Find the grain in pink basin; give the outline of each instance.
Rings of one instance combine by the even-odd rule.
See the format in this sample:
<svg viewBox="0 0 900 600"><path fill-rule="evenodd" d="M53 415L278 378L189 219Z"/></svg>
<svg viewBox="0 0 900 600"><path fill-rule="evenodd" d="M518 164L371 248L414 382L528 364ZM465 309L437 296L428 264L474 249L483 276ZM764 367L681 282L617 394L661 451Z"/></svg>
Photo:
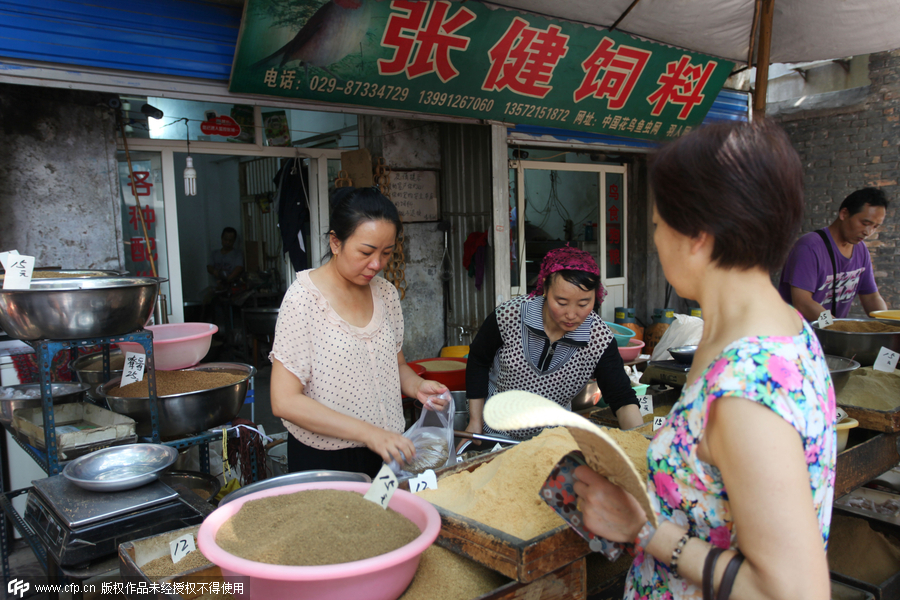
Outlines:
<svg viewBox="0 0 900 600"><path fill-rule="evenodd" d="M315 566L295 566L273 565L243 559L226 552L216 544L215 538L220 526L238 511L245 502L266 497L316 489L328 489L352 491L364 494L371 484L356 482L336 482L332 481L289 485L265 490L239 498L217 509L205 519L198 532L199 549L212 562L220 568L226 581L243 584L243 599L276 600L308 599L325 600L347 600L357 598L371 600L396 600L405 590L415 574L421 554L437 539L441 525L440 517L436 509L428 502L404 490L396 491L389 504L390 508L405 516L421 530L421 535L407 545L386 554L368 559L335 565Z"/></svg>

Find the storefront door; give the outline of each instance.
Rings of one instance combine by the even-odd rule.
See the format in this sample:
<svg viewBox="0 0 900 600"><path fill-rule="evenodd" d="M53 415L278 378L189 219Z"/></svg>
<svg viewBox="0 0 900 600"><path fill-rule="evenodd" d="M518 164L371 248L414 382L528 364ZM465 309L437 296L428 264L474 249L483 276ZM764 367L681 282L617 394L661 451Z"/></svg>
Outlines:
<svg viewBox="0 0 900 600"><path fill-rule="evenodd" d="M521 295L534 290L541 262L548 251L567 245L583 249L593 254L601 270L601 280L609 294L599 310L604 320L613 321L615 306L627 306L627 272L626 205L627 187L624 166L514 160L510 162L511 296Z"/></svg>

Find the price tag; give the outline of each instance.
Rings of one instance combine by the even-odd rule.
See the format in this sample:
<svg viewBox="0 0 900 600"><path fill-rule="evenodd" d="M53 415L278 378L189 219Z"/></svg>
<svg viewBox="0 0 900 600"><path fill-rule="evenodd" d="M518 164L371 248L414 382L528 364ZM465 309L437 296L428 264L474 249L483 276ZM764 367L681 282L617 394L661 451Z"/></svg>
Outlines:
<svg viewBox="0 0 900 600"><path fill-rule="evenodd" d="M437 479L435 473L432 469L428 469L417 477L410 480L409 484L411 492L419 492L428 489L438 489Z"/></svg>
<svg viewBox="0 0 900 600"><path fill-rule="evenodd" d="M659 416L655 416L653 419L653 431L655 431L659 429L664 425L665 421L665 417Z"/></svg>
<svg viewBox="0 0 900 600"><path fill-rule="evenodd" d="M493 453L503 449L501 444L498 441L498 444L497 442L493 448L492 447L491 453Z"/></svg>
<svg viewBox="0 0 900 600"><path fill-rule="evenodd" d="M891 350L885 347L881 347L872 369L887 372L893 372L897 366L900 353Z"/></svg>
<svg viewBox="0 0 900 600"><path fill-rule="evenodd" d="M398 481L392 470L385 464L378 473L369 489L364 495L365 499L380 505L382 508L386 509L394 492L395 492L398 486Z"/></svg>
<svg viewBox="0 0 900 600"><path fill-rule="evenodd" d="M191 552L197 549L196 548L194 538L192 533L188 533L170 542L170 553L172 562L177 563Z"/></svg>
<svg viewBox="0 0 900 600"><path fill-rule="evenodd" d="M126 352L124 368L120 384L120 387L141 381L143 377L146 357L143 353Z"/></svg>
<svg viewBox="0 0 900 600"><path fill-rule="evenodd" d="M826 310L819 315L818 320L818 324L820 328L824 328L833 324L834 323L834 319L830 311Z"/></svg>
<svg viewBox="0 0 900 600"><path fill-rule="evenodd" d="M3 289L18 290L29 290L33 272L35 258L31 256L21 255L14 250L4 254L2 262L6 272L3 282Z"/></svg>
<svg viewBox="0 0 900 600"><path fill-rule="evenodd" d="M648 395L644 395L638 398L640 411L641 416L652 414L654 409L652 396Z"/></svg>

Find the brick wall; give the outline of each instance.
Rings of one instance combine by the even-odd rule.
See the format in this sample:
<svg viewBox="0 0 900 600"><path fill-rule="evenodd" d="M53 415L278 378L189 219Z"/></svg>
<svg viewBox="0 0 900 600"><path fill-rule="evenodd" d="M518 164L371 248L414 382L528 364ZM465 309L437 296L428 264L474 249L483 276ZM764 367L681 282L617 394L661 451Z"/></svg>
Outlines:
<svg viewBox="0 0 900 600"><path fill-rule="evenodd" d="M880 230L865 242L871 253L876 280L889 308L900 309L900 188L900 153L900 50L870 55L869 68L871 82L866 100L852 106L805 112L775 117L783 126L801 157L805 171L806 212L803 231L807 232L829 225L836 216L840 203L851 191L868 186L883 188L891 201L884 224ZM863 312L857 299L850 316L863 316Z"/></svg>

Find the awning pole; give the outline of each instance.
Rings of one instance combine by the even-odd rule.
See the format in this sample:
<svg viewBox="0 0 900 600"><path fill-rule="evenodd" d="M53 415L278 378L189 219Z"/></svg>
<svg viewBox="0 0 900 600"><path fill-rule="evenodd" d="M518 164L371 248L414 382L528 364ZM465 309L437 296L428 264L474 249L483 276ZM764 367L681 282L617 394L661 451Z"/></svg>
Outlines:
<svg viewBox="0 0 900 600"><path fill-rule="evenodd" d="M754 118L761 118L765 116L766 108L766 99L772 30L774 11L774 0L762 0L762 5L760 13L760 24L759 45L757 53L756 78L753 101L753 112Z"/></svg>

